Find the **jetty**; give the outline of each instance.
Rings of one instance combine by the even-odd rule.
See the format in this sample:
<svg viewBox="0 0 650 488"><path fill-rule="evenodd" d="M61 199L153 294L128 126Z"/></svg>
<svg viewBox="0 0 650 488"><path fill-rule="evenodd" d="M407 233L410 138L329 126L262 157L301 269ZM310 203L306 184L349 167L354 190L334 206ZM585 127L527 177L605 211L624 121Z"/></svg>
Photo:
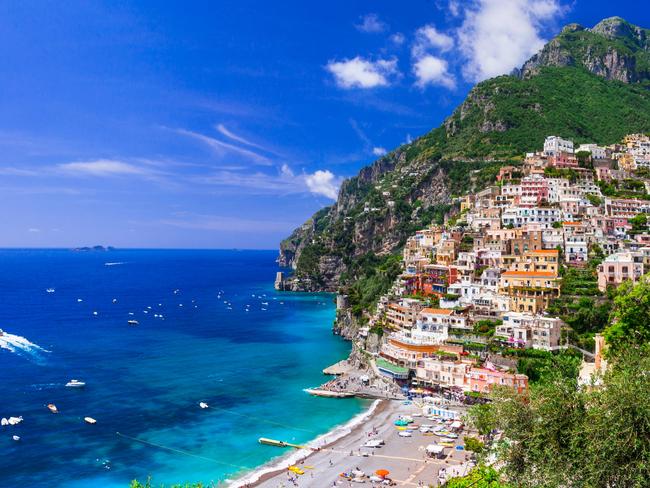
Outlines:
<svg viewBox="0 0 650 488"><path fill-rule="evenodd" d="M349 398L355 396L355 392L341 391L332 391L324 389L317 388L315 389L306 389L305 391L311 395L329 398Z"/></svg>
<svg viewBox="0 0 650 488"><path fill-rule="evenodd" d="M298 449L304 449L306 446L290 443L273 439L266 438L261 438L257 439L260 444L272 446L277 447L292 447Z"/></svg>
<svg viewBox="0 0 650 488"><path fill-rule="evenodd" d="M323 370L323 374L328 375L332 375L337 376L348 373L353 368L347 360L342 360L324 369Z"/></svg>

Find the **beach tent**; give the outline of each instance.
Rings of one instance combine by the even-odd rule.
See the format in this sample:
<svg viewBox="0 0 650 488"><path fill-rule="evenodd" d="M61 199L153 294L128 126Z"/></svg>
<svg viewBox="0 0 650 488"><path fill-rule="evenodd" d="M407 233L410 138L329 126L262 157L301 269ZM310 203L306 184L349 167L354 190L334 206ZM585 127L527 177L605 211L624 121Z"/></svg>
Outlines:
<svg viewBox="0 0 650 488"><path fill-rule="evenodd" d="M444 447L440 445L432 444L431 444L426 447L426 452L430 454L434 454L435 455L443 453L444 449Z"/></svg>
<svg viewBox="0 0 650 488"><path fill-rule="evenodd" d="M462 427L462 423L461 422L456 420L457 421L452 422L450 426L453 429L459 429Z"/></svg>

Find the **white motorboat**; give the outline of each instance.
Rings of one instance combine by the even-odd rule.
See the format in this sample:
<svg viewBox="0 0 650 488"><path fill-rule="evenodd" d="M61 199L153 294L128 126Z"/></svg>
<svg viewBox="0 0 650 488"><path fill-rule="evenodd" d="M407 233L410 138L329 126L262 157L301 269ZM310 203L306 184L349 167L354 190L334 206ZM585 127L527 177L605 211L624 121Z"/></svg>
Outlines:
<svg viewBox="0 0 650 488"><path fill-rule="evenodd" d="M55 289L53 288L47 288L46 291L48 293L55 293Z"/></svg>
<svg viewBox="0 0 650 488"><path fill-rule="evenodd" d="M204 402L200 402L199 405L201 409L206 409L210 406L208 404Z"/></svg>
<svg viewBox="0 0 650 488"><path fill-rule="evenodd" d="M13 435L12 438L15 441L20 441L20 437L16 435Z"/></svg>
<svg viewBox="0 0 650 488"><path fill-rule="evenodd" d="M139 325L139 322L136 320L129 320L126 322L130 325L134 326Z"/></svg>
<svg viewBox="0 0 650 488"><path fill-rule="evenodd" d="M66 384L65 386L68 387L78 388L85 387L86 383L85 382L74 379L73 379L67 383Z"/></svg>
<svg viewBox="0 0 650 488"><path fill-rule="evenodd" d="M56 405L52 404L48 404L47 407L50 411L51 413L56 414L58 413L58 409L57 409Z"/></svg>
<svg viewBox="0 0 650 488"><path fill-rule="evenodd" d="M96 424L97 421L94 418L90 417L85 417L84 420L87 423L93 425L91 424Z"/></svg>

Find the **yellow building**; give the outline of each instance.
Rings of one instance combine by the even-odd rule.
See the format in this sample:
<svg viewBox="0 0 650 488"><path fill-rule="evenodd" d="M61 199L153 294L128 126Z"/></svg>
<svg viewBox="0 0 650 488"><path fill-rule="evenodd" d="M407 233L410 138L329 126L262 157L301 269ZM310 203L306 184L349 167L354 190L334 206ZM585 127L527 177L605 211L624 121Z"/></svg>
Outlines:
<svg viewBox="0 0 650 488"><path fill-rule="evenodd" d="M548 306L551 299L560 296L560 280L556 272L542 271L525 271L511 270L501 274L499 285L499 293L508 295L510 299L510 310L520 312L528 312L534 314L540 313Z"/></svg>

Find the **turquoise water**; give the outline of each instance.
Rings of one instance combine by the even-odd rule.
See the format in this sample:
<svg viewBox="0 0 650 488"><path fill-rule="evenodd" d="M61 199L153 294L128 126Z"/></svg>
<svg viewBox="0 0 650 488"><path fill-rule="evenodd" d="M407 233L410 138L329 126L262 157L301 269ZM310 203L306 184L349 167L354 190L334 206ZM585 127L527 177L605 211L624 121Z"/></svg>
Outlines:
<svg viewBox="0 0 650 488"><path fill-rule="evenodd" d="M276 293L271 286L277 269L274 252L204 251L115 251L107 253L79 253L58 250L0 251L0 327L8 333L0 350L0 417L23 415L23 423L15 427L0 427L0 486L125 487L132 478L145 479L150 473L156 483L223 481L261 465L284 451L256 443L260 436L298 442L305 442L350 419L366 406L361 401L312 398L302 390L324 381L321 369L347 356L350 345L330 333L335 312L332 295ZM87 388L77 391L63 387L71 377L87 381ZM52 416L43 405L55 402L61 413ZM93 427L82 422L85 415L98 419ZM127 319L139 320L139 326L127 326ZM210 409L199 409L200 400L209 403ZM11 440L12 434L21 436L19 443ZM45 293L52 286L56 293Z"/></svg>

